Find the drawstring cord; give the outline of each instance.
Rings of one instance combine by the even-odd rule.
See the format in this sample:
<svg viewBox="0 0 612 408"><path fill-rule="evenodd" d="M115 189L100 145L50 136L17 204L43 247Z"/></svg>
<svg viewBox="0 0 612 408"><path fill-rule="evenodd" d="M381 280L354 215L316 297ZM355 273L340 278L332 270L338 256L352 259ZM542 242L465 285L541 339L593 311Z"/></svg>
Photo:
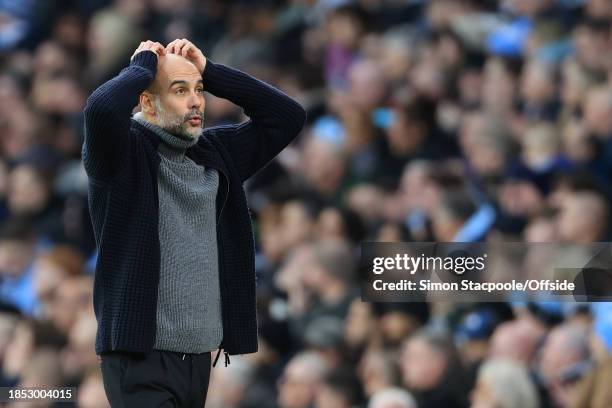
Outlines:
<svg viewBox="0 0 612 408"><path fill-rule="evenodd" d="M225 350L224 353L224 358L225 356L224 366L227 367L230 363L230 359L228 354ZM215 367L218 360L220 356L221 350L221 348L219 348L217 354L215 358L212 366Z"/></svg>

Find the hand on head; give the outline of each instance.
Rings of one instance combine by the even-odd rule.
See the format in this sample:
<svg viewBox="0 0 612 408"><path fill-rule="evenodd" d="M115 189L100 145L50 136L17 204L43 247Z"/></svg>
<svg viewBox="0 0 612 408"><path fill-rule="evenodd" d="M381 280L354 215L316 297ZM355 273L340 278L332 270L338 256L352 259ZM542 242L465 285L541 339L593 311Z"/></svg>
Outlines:
<svg viewBox="0 0 612 408"><path fill-rule="evenodd" d="M136 54L143 51L150 51L154 52L159 56L163 56L166 54L166 50L163 45L158 42L148 41L142 41L139 46L132 55L131 60L135 57Z"/></svg>
<svg viewBox="0 0 612 408"><path fill-rule="evenodd" d="M201 74L203 72L206 65L206 58L200 49L191 42L185 39L177 39L169 43L165 48L160 42L146 41L141 42L139 46L131 57L132 60L136 54L142 51L147 51L147 50L155 52L160 58L168 53L182 56L194 64Z"/></svg>
<svg viewBox="0 0 612 408"><path fill-rule="evenodd" d="M168 44L165 49L167 53L170 53L182 56L194 64L201 74L203 72L206 64L206 58L200 49L191 42L185 39L176 39Z"/></svg>

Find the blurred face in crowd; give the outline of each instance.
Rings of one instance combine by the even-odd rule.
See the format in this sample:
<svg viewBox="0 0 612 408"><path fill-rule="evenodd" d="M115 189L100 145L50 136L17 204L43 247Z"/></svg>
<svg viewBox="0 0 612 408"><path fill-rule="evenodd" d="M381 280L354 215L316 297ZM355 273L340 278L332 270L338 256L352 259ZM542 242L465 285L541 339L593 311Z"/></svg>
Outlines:
<svg viewBox="0 0 612 408"><path fill-rule="evenodd" d="M60 284L67 274L62 268L46 259L38 259L34 265L34 286L38 297L42 300L47 299Z"/></svg>
<svg viewBox="0 0 612 408"><path fill-rule="evenodd" d="M526 366L509 360L497 360L493 359L484 362L479 368L476 384L470 396L471 402L471 408L536 408L540 406L538 394Z"/></svg>
<svg viewBox="0 0 612 408"><path fill-rule="evenodd" d="M358 374L361 380L365 394L369 397L379 391L394 385L394 377L396 374L394 370L394 365L390 359L381 351L370 349L364 353L359 363L358 370Z"/></svg>
<svg viewBox="0 0 612 408"><path fill-rule="evenodd" d="M321 367L323 363L322 361L316 361L312 360L312 356L305 358L298 356L288 363L279 381L278 396L278 403L281 408L308 408L314 400L318 385L321 379L322 373Z"/></svg>
<svg viewBox="0 0 612 408"><path fill-rule="evenodd" d="M141 107L146 119L179 137L187 139L193 139L199 137L202 131L205 105L203 78L195 65L183 57L171 53L159 59L157 75L152 88L141 95Z"/></svg>
<svg viewBox="0 0 612 408"><path fill-rule="evenodd" d="M543 195L534 184L526 180L509 180L500 187L498 194L500 205L505 213L515 216L528 216L537 212L543 204Z"/></svg>
<svg viewBox="0 0 612 408"><path fill-rule="evenodd" d="M572 395L575 390L576 383L585 373L580 364L586 362L588 356L587 352L588 348L588 338L587 333L577 327L573 327L566 324L553 329L547 338L542 350L538 368L538 372L544 381L554 400L561 406L567 406L572 399Z"/></svg>
<svg viewBox="0 0 612 408"><path fill-rule="evenodd" d="M583 69L573 60L569 60L563 65L562 70L561 99L564 104L569 107L574 108L580 105L583 101L589 82Z"/></svg>
<svg viewBox="0 0 612 408"><path fill-rule="evenodd" d="M589 139L584 125L577 121L570 121L564 126L562 134L563 149L568 158L579 163L584 163L589 161L596 156L596 147Z"/></svg>
<svg viewBox="0 0 612 408"><path fill-rule="evenodd" d="M61 373L59 353L51 349L40 348L35 350L27 357L28 363L23 369L19 385L23 387L55 387L60 385L63 377L57 373Z"/></svg>
<svg viewBox="0 0 612 408"><path fill-rule="evenodd" d="M369 220L373 221L377 219L384 209L384 202L385 194L383 190L374 184L359 184L352 188L347 192L345 200L346 200L347 206L360 215L365 220Z"/></svg>
<svg viewBox="0 0 612 408"><path fill-rule="evenodd" d="M344 395L338 390L326 385L324 382L318 389L316 394L315 405L316 408L351 408L351 405L346 396Z"/></svg>
<svg viewBox="0 0 612 408"><path fill-rule="evenodd" d="M405 168L400 181L402 202L408 212L417 211L422 211L428 213L432 213L440 199L441 193L440 187L432 180L430 176L432 169L429 162L414 162Z"/></svg>
<svg viewBox="0 0 612 408"><path fill-rule="evenodd" d="M392 152L397 155L403 155L417 152L427 135L425 125L418 121L412 120L400 109L394 109L394 117L395 119L386 133L389 144Z"/></svg>
<svg viewBox="0 0 612 408"><path fill-rule="evenodd" d="M609 137L612 133L612 91L607 88L599 88L589 91L586 97L584 114L585 124L588 130L599 137Z"/></svg>
<svg viewBox="0 0 612 408"><path fill-rule="evenodd" d="M552 162L559 152L559 140L556 129L552 126L544 125L539 125L527 130L523 144L523 150L522 154L524 162L532 169L536 170L547 167Z"/></svg>
<svg viewBox="0 0 612 408"><path fill-rule="evenodd" d="M509 111L512 107L515 95L516 87L516 80L509 70L505 67L501 61L495 58L490 58L485 65L484 76L484 82L482 90L482 99L488 111L499 113L504 113Z"/></svg>
<svg viewBox="0 0 612 408"><path fill-rule="evenodd" d="M379 318L380 330L386 343L393 345L399 345L402 340L410 336L419 326L418 322L412 315L398 311L389 311Z"/></svg>
<svg viewBox="0 0 612 408"><path fill-rule="evenodd" d="M529 223L525 229L524 234L524 238L526 242L555 242L558 238L558 232L556 223L554 218L538 217L529 222Z"/></svg>
<svg viewBox="0 0 612 408"><path fill-rule="evenodd" d="M558 228L561 239L566 242L581 243L589 243L601 239L605 226L605 220L608 216L608 212L606 204L602 197L593 193L584 192L571 194L564 200L560 204L561 211L558 218Z"/></svg>
<svg viewBox="0 0 612 408"><path fill-rule="evenodd" d="M612 2L605 0L586 0L586 8L588 15L598 18L608 18L612 17Z"/></svg>
<svg viewBox="0 0 612 408"><path fill-rule="evenodd" d="M31 96L37 109L48 113L64 115L74 114L81 111L85 99L82 90L77 81L70 77L62 75L62 76L47 78L40 78L34 84Z"/></svg>
<svg viewBox="0 0 612 408"><path fill-rule="evenodd" d="M491 344L489 357L493 358L508 359L524 363L529 364L534 353L540 335L534 327L523 320L504 323L497 327L491 338Z"/></svg>
<svg viewBox="0 0 612 408"><path fill-rule="evenodd" d="M327 22L327 30L331 42L342 46L351 49L357 46L362 32L362 28L361 24L357 18L348 13L342 13L336 12L331 14Z"/></svg>
<svg viewBox="0 0 612 408"><path fill-rule="evenodd" d="M540 63L535 62L531 62L525 68L521 77L521 93L527 102L534 104L544 103L554 96L555 86L552 80L552 76L547 67Z"/></svg>
<svg viewBox="0 0 612 408"><path fill-rule="evenodd" d="M50 192L47 184L43 178L41 173L30 165L24 164L18 166L12 170L9 176L8 204L11 211L17 214L36 214L44 209L48 201Z"/></svg>
<svg viewBox="0 0 612 408"><path fill-rule="evenodd" d="M294 247L308 239L312 233L313 227L313 221L307 211L306 207L299 201L293 201L284 205L281 211L281 221L282 227L281 231L283 238L283 243L288 247Z"/></svg>
<svg viewBox="0 0 612 408"><path fill-rule="evenodd" d="M67 334L79 317L80 312L87 309L93 301L91 292L93 285L89 278L79 278L67 278L57 289L53 301L53 305L51 309L51 319L57 328Z"/></svg>
<svg viewBox="0 0 612 408"><path fill-rule="evenodd" d="M309 183L320 193L326 196L334 193L337 189L345 172L345 162L344 155L340 147L326 141L311 137L307 140L304 152L302 158L302 168L304 176Z"/></svg>
<svg viewBox="0 0 612 408"><path fill-rule="evenodd" d="M377 106L384 96L386 89L386 84L382 72L381 67L377 61L365 60L356 63L351 66L348 75L349 84L348 95L353 105L363 112L367 112Z"/></svg>
<svg viewBox="0 0 612 408"><path fill-rule="evenodd" d="M471 149L466 152L470 163L478 173L485 176L494 175L501 173L505 165L506 161L503 141L493 139L493 138L482 135L478 135L475 139L475 142Z"/></svg>
<svg viewBox="0 0 612 408"><path fill-rule="evenodd" d="M360 298L351 303L346 320L345 331L345 340L348 345L354 347L366 344L368 339L375 330L375 320L369 303L360 301Z"/></svg>
<svg viewBox="0 0 612 408"><path fill-rule="evenodd" d="M336 208L328 207L321 211L317 219L316 227L317 237L323 239L341 239L345 238L346 228L340 212Z"/></svg>
<svg viewBox="0 0 612 408"><path fill-rule="evenodd" d="M404 385L412 390L419 391L424 391L433 389L440 383L447 368L447 360L443 352L435 347L429 344L424 338L416 336L406 342L402 352L400 366Z"/></svg>
<svg viewBox="0 0 612 408"><path fill-rule="evenodd" d="M476 112L478 113L467 114L462 122L459 135L459 144L470 164L478 174L485 176L491 176L500 174L504 169L506 162L507 151L509 146L505 128L503 124L490 118L483 112Z"/></svg>
<svg viewBox="0 0 612 408"><path fill-rule="evenodd" d="M578 60L587 68L595 70L606 70L608 54L607 52L602 52L603 49L607 49L609 41L608 34L604 32L599 31L586 27L580 27L574 31L574 44L576 48L576 55Z"/></svg>
<svg viewBox="0 0 612 408"><path fill-rule="evenodd" d="M6 240L0 241L0 275L7 275L15 278L25 271L32 260L33 254L33 247L31 242L14 239L8 239Z"/></svg>
<svg viewBox="0 0 612 408"><path fill-rule="evenodd" d="M381 55L379 60L383 71L385 73L385 77L391 80L399 80L403 78L408 71L412 60L412 55L410 47L406 43L405 39L400 36L394 36L389 38L384 39L383 47L380 51Z"/></svg>

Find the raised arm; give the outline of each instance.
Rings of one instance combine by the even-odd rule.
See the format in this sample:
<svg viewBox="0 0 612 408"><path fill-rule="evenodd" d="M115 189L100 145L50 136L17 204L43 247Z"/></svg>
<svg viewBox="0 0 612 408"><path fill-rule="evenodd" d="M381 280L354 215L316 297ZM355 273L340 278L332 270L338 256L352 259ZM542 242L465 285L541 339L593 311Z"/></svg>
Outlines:
<svg viewBox="0 0 612 408"><path fill-rule="evenodd" d="M118 169L121 162L121 158L128 154L129 145L128 141L132 109L138 104L140 94L150 86L156 75L158 55L165 56L165 49L161 44L150 41L141 43L132 56L130 65L122 70L117 76L103 84L92 93L88 99L84 110L85 126L85 139L82 151L82 156L85 168L89 176L100 181L105 181L112 177Z"/></svg>
<svg viewBox="0 0 612 408"><path fill-rule="evenodd" d="M182 55L191 60L202 73L205 90L218 97L225 98L243 108L250 120L242 124L215 127L204 130L208 136L217 138L225 145L231 155L243 181L249 178L270 161L298 135L304 124L306 117L305 110L294 100L276 88L241 71L220 64L216 64L206 59L199 49L187 40L176 40L166 47L166 51Z"/></svg>

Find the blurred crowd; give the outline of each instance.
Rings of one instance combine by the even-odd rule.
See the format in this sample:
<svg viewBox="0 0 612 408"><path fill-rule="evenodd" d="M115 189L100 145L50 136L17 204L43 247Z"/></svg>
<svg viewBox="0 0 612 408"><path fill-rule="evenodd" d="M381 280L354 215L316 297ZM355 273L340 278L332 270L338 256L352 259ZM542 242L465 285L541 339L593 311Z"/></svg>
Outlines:
<svg viewBox="0 0 612 408"><path fill-rule="evenodd" d="M87 206L87 180L80 158L83 135L82 109L89 93L124 67L139 42L148 39L166 44L176 38L190 38L211 60L241 69L284 90L307 108L309 121L298 139L246 185L255 228L260 346L258 353L233 357L228 367L213 367L207 406L221 408L428 408L433 407L520 408L611 407L612 401L612 307L605 303L565 304L550 302L506 303L369 303L360 301L357 266L361 241L542 242L586 244L611 239L610 209L612 165L612 1L604 0L59 0L0 0L0 386L78 386L78 408L108 407L94 349L96 322L91 302L96 254ZM205 127L246 120L240 108L208 94Z"/></svg>

